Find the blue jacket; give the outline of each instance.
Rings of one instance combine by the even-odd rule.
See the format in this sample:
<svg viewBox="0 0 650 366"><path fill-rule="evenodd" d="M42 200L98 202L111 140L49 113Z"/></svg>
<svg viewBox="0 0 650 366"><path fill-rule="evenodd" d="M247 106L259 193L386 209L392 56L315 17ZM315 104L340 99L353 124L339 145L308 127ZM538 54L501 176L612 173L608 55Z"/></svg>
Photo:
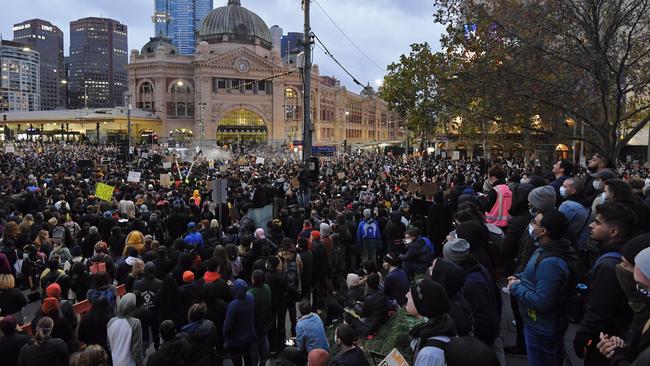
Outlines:
<svg viewBox="0 0 650 366"><path fill-rule="evenodd" d="M186 235L183 239L186 245L193 245L197 248L200 249L203 247L204 243L201 233L197 232L198 231L193 231Z"/></svg>
<svg viewBox="0 0 650 366"><path fill-rule="evenodd" d="M329 352L329 346L322 321L319 316L314 313L311 313L301 317L296 326L296 348L300 351L305 351L308 353L314 349L323 349Z"/></svg>
<svg viewBox="0 0 650 366"><path fill-rule="evenodd" d="M568 232L572 233L576 235L576 241L574 247L578 250L586 250L589 238L589 221L591 210L578 202L571 200L565 200L560 206L558 210L565 215L569 223L569 227Z"/></svg>
<svg viewBox="0 0 650 366"><path fill-rule="evenodd" d="M381 234L378 221L374 219L370 218L361 220L358 226L356 236L356 243L358 248L362 248L366 247L373 248L371 247L377 248L381 247L383 243L381 239Z"/></svg>
<svg viewBox="0 0 650 366"><path fill-rule="evenodd" d="M515 296L518 300L520 309L525 325L536 330L539 334L552 336L565 331L567 321L560 308L564 306L563 302L568 290L567 286L570 275L570 269L566 261L556 256L546 257L537 264L537 259L544 252L544 247L540 247L532 255L523 272L516 274L521 281L511 287L511 296Z"/></svg>
<svg viewBox="0 0 650 366"><path fill-rule="evenodd" d="M228 304L223 329L223 333L225 341L225 347L247 347L257 340L255 329L254 298L252 294L246 292L247 286L246 282L240 279L236 279L233 288L233 295L234 299Z"/></svg>

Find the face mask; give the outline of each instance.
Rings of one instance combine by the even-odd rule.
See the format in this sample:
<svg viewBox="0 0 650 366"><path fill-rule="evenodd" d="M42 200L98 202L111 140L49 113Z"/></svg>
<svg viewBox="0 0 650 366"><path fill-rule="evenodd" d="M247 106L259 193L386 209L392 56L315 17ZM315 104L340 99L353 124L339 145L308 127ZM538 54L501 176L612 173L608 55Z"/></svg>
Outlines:
<svg viewBox="0 0 650 366"><path fill-rule="evenodd" d="M529 183L529 179L527 178L523 178L520 180L520 184L525 184Z"/></svg>
<svg viewBox="0 0 650 366"><path fill-rule="evenodd" d="M607 202L608 200L608 194L605 192L604 192L601 194L603 202Z"/></svg>
<svg viewBox="0 0 650 366"><path fill-rule="evenodd" d="M405 244L408 245L412 243L412 239L410 238L405 238L404 241Z"/></svg>
<svg viewBox="0 0 650 366"><path fill-rule="evenodd" d="M633 273L627 270L619 263L615 268L616 276L618 281L628 300L628 304L633 311L638 314L643 311L646 307L646 301L636 289L636 283L634 279Z"/></svg>
<svg viewBox="0 0 650 366"><path fill-rule="evenodd" d="M563 186L562 185L559 189L560 195L561 197L566 198L567 196L567 191L565 187Z"/></svg>
<svg viewBox="0 0 650 366"><path fill-rule="evenodd" d="M529 224L528 228L528 232L531 238L536 242L537 242L539 238L534 232L535 229L534 228L532 224Z"/></svg>
<svg viewBox="0 0 650 366"><path fill-rule="evenodd" d="M603 184L602 181L598 180L594 180L593 183L593 185L594 189L599 190L601 190L603 188Z"/></svg>

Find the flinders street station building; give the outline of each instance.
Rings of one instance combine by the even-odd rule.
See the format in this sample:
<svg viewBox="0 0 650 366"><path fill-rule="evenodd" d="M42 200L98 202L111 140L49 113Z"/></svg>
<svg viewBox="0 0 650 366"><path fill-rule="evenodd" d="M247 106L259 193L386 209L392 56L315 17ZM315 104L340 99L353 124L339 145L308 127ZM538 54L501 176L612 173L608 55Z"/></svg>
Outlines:
<svg viewBox="0 0 650 366"><path fill-rule="evenodd" d="M139 50L132 50L126 68L128 72L128 96L131 107L131 136L133 141L166 143L185 146L198 145L202 139L205 146L245 140L265 141L277 145L300 145L302 141L303 101L304 92L301 68L295 57L290 61L280 55L281 28L269 28L259 16L241 5L240 0L230 0L226 6L216 8L205 18L197 36L196 52L192 55L181 55L170 39L163 36L154 37ZM385 102L375 97L369 85L359 94L349 91L335 78L320 75L318 65L314 63L311 83L313 134L314 146L368 145L404 139L397 114L389 112ZM4 118L13 137L52 140L68 140L113 141L125 139L128 129L126 107L10 113Z"/></svg>

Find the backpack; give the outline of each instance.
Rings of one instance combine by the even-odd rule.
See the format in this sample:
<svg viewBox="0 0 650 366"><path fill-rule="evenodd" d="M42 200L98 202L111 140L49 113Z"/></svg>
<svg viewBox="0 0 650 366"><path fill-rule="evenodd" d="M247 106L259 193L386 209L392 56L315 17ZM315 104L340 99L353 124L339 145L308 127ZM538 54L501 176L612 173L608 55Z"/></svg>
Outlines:
<svg viewBox="0 0 650 366"><path fill-rule="evenodd" d="M115 294L112 292L110 286L102 290L98 289L90 291L88 299L91 303L94 303L100 299L105 298L110 306L115 310L116 305L116 301Z"/></svg>
<svg viewBox="0 0 650 366"><path fill-rule="evenodd" d="M546 251L537 257L535 264L535 271L541 261L546 258L555 257L559 258L565 262L569 269L569 275L566 287L564 290L564 294L559 303L564 304L561 308L564 310L563 314L571 323L578 324L581 322L586 304L586 295L585 290L586 286L582 283L580 283L579 276L580 276L577 261L569 257L563 253L551 251Z"/></svg>
<svg viewBox="0 0 650 366"><path fill-rule="evenodd" d="M287 293L294 294L298 293L299 287L299 275L297 269L297 263L295 258L287 262L286 276L287 282Z"/></svg>
<svg viewBox="0 0 650 366"><path fill-rule="evenodd" d="M445 342L441 340L435 339L426 339L418 345L418 347L413 356L413 364L415 364L415 362L419 353L423 348L428 347L432 347L437 348L443 351L443 353L444 353L449 342Z"/></svg>
<svg viewBox="0 0 650 366"><path fill-rule="evenodd" d="M429 253L434 253L435 251L433 246L429 238L427 237L422 236L421 238L424 242L426 247L429 249Z"/></svg>
<svg viewBox="0 0 650 366"><path fill-rule="evenodd" d="M92 274L107 272L106 267L104 260L106 256L103 256L101 260L98 262L92 262L91 260L91 264L89 267L89 272Z"/></svg>
<svg viewBox="0 0 650 366"><path fill-rule="evenodd" d="M52 234L52 239L57 240L64 243L65 245L65 227L60 225L54 228Z"/></svg>

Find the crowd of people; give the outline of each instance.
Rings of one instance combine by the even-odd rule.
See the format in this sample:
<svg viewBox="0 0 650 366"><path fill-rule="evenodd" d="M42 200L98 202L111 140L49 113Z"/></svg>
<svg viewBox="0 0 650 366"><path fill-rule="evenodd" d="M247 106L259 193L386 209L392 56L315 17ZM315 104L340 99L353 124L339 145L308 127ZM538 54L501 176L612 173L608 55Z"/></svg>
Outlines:
<svg viewBox="0 0 650 366"><path fill-rule="evenodd" d="M5 365L220 365L228 358L236 365L264 365L268 360L289 365L370 365L369 353L360 347L359 339L372 339L398 311L420 320L404 337L410 337L412 358L406 361L416 366L506 365L505 355L527 356L529 365L562 365L565 357L564 338L570 321L578 325L573 352L588 365L650 365L650 199L645 196L650 183L646 166L616 164L595 153L582 168L560 158L548 174L539 166L518 161L451 160L438 157L348 154L323 159L311 171L289 155L267 147L236 148L220 161L209 162L204 153L185 163L160 146L140 146L127 158L118 147L23 142L10 153L0 152L0 351ZM500 316L510 307L517 325L516 344L503 346ZM95 197L98 182L115 188L109 200ZM227 179L227 198L212 191L214 179ZM272 206L273 215L267 222L258 222L258 211ZM90 311L76 314L74 303L89 301ZM19 331L23 323L31 323L32 336ZM30 303L37 303L36 312L26 313ZM139 179L129 179L129 172L140 172ZM161 181L161 174L171 174L170 182ZM118 297L117 286L126 288Z"/></svg>

